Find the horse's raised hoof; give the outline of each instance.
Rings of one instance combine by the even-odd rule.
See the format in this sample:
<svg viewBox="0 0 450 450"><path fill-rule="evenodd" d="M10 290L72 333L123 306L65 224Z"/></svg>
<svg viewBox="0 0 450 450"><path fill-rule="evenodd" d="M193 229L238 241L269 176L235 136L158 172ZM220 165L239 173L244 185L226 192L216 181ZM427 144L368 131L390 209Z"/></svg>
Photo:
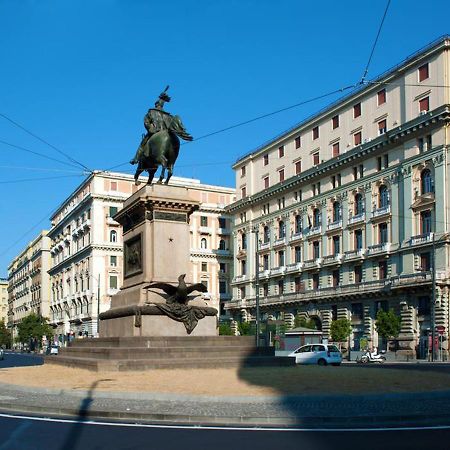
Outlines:
<svg viewBox="0 0 450 450"><path fill-rule="evenodd" d="M142 183L138 180L135 180L135 185L138 186Z"/></svg>
<svg viewBox="0 0 450 450"><path fill-rule="evenodd" d="M160 179L155 183L158 184L162 184L162 180Z"/></svg>

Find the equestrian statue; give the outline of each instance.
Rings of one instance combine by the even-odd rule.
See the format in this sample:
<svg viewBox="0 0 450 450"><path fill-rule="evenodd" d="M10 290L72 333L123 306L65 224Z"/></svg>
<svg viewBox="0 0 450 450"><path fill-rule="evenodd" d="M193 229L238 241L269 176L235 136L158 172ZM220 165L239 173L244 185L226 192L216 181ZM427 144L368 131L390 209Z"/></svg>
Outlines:
<svg viewBox="0 0 450 450"><path fill-rule="evenodd" d="M174 165L179 153L180 143L179 138L191 142L193 138L185 129L179 116L171 114L163 110L165 102L170 102L171 99L167 93L169 86L160 94L154 108L149 109L144 118L144 125L147 131L143 137L134 157L129 163L138 165L134 177L136 185L140 184L138 178L143 171L147 171L149 176L147 184L151 184L158 167L161 166L162 168L158 183L162 183L164 178L166 168L168 172L165 182L167 185L173 173Z"/></svg>

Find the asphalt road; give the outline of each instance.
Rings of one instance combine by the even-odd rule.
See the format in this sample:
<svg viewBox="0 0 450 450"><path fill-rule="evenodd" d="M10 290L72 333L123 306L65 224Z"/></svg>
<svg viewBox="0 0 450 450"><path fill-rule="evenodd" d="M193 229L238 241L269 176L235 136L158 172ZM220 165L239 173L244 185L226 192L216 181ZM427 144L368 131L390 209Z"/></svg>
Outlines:
<svg viewBox="0 0 450 450"><path fill-rule="evenodd" d="M312 431L300 430L294 431L250 429L219 429L149 426L133 424L83 423L67 421L50 421L42 419L7 417L0 415L0 450L72 450L107 449L208 450L235 450L255 448L259 450L274 449L289 450L293 449L320 450L330 449L337 450L373 450L403 450L422 450L429 447L435 450L447 450L450 439L450 429L391 431Z"/></svg>
<svg viewBox="0 0 450 450"><path fill-rule="evenodd" d="M41 356L30 353L20 353L10 352L6 351L5 354L4 359L0 361L0 369L4 368L15 367L21 367L39 365L43 365L43 359Z"/></svg>

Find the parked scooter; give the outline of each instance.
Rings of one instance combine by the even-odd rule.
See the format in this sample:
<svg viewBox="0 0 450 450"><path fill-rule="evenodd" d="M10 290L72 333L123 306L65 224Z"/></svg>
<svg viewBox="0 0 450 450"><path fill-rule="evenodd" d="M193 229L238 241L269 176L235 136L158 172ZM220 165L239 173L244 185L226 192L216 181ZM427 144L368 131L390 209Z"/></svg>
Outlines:
<svg viewBox="0 0 450 450"><path fill-rule="evenodd" d="M368 350L362 355L358 362L365 363L378 363L382 364L386 361L386 357L383 355L385 352L383 349L380 354L379 352L378 354L377 349L375 349L373 353Z"/></svg>

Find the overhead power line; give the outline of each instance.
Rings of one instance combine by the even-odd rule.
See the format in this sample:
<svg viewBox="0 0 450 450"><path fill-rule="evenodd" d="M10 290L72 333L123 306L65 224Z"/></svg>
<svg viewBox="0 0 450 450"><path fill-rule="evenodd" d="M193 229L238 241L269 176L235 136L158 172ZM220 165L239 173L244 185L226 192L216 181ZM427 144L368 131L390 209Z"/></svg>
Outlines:
<svg viewBox="0 0 450 450"><path fill-rule="evenodd" d="M0 140L0 143L11 147L16 149L36 155L46 159L61 163L62 164L70 166L70 167L79 168L79 166L72 163L71 163L64 161L58 159L44 154L33 150L28 149L24 147L7 142L3 140Z"/></svg>
<svg viewBox="0 0 450 450"><path fill-rule="evenodd" d="M391 0L388 0L382 19L371 51L364 73L361 79L360 83L363 84L368 73L369 67L380 35L382 27L388 11L390 4Z"/></svg>
<svg viewBox="0 0 450 450"><path fill-rule="evenodd" d="M91 170L86 166L55 146L51 144L47 141L40 137L23 126L15 121L4 114L0 112L0 116L14 125L27 133L36 139L40 141L56 151L64 156L69 160L81 167L86 171L91 172Z"/></svg>
<svg viewBox="0 0 450 450"><path fill-rule="evenodd" d="M58 179L74 177L79 177L84 176L84 174L80 174L76 175L75 174L71 175L64 175L49 177L32 178L24 179L9 180L5 181L0 181L0 184L16 184L26 182L31 182L42 181Z"/></svg>

